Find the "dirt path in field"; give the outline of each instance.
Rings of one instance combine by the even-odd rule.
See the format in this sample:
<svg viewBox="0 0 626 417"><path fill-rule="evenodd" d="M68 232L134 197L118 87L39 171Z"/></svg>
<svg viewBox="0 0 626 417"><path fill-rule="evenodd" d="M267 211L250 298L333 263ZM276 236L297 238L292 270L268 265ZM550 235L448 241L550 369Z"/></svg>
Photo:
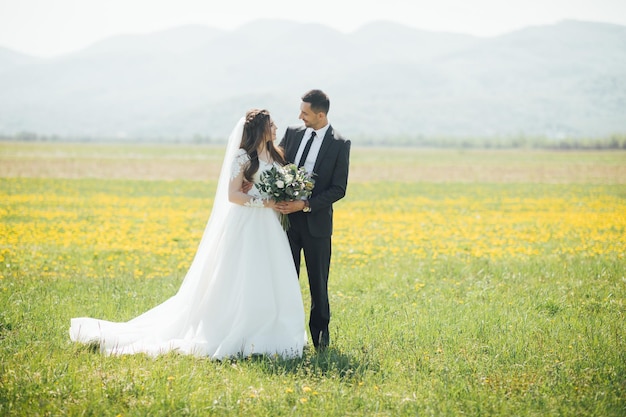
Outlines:
<svg viewBox="0 0 626 417"><path fill-rule="evenodd" d="M506 182L569 183L606 183L621 184L626 183L626 152L609 153L587 152L570 153L543 151L475 151L395 149L385 149L355 148L351 155L350 182L392 181L425 182ZM216 180L220 170L221 154L194 152L193 147L173 152L167 149L157 152L152 148L136 148L131 156L118 151L110 154L100 148L89 152L64 151L55 147L33 145L29 148L22 145L0 144L0 177L67 178L92 178L170 180L182 179L197 180Z"/></svg>
<svg viewBox="0 0 626 417"><path fill-rule="evenodd" d="M124 179L170 180L181 179L206 180L218 177L221 166L204 161L164 160L155 161L151 160L84 160L65 160L61 159L49 160L39 159L41 160L1 160L0 165L0 177L25 177L48 178L101 178Z"/></svg>

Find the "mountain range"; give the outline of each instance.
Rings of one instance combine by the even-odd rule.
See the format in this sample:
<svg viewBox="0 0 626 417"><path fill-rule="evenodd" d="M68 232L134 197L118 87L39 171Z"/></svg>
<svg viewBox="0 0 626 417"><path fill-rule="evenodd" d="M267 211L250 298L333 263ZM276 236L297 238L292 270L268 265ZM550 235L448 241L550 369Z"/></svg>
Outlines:
<svg viewBox="0 0 626 417"><path fill-rule="evenodd" d="M248 107L269 108L280 128L299 123L300 96L310 88L321 88L331 96L330 122L346 136L357 138L422 137L484 137L526 135L552 138L573 137L599 137L626 132L626 26L580 21L564 21L553 25L535 26L489 38L419 30L387 21L373 22L347 34L322 25L279 20L258 20L231 31L202 26L185 26L154 33L110 37L72 54L40 59L0 47L0 134L13 135L23 132L78 138L190 139L195 137L224 138Z"/></svg>

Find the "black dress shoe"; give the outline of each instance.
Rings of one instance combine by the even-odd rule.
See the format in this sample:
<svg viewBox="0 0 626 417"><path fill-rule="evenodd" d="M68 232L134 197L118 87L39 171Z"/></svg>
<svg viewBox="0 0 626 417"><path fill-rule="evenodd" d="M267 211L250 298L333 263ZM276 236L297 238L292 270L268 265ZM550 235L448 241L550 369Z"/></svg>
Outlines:
<svg viewBox="0 0 626 417"><path fill-rule="evenodd" d="M318 351L322 351L326 349L327 349L330 344L330 338L328 330L321 330L318 336L317 342L315 345L316 350Z"/></svg>

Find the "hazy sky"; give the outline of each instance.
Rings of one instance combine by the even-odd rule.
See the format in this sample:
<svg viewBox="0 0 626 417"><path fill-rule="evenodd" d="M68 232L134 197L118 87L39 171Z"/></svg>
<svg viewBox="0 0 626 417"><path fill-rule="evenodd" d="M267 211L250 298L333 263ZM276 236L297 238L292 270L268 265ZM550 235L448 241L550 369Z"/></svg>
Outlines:
<svg viewBox="0 0 626 417"><path fill-rule="evenodd" d="M554 23L564 19L599 21L626 25L626 0L317 0L311 1L289 0L17 0L0 0L0 46L35 55L48 56L74 51L103 38L119 33L146 33L186 24L204 24L219 28L230 29L257 18L278 18L304 22L318 22L348 33L368 22L381 19L394 21L421 29L465 33L481 36L492 36L530 25Z"/></svg>

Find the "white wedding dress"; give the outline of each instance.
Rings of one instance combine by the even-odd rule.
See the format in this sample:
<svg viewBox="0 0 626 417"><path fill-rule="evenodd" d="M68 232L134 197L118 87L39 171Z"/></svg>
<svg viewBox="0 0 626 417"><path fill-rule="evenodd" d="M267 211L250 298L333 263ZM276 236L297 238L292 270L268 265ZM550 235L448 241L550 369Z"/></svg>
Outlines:
<svg viewBox="0 0 626 417"><path fill-rule="evenodd" d="M92 318L72 318L69 337L74 341L99 344L101 351L110 354L129 354L142 353L156 355L173 351L218 359L259 354L276 355L283 357L300 357L306 342L304 310L299 284L286 235L274 210L261 207L236 205L228 201L228 183L243 167L248 158L245 152L238 148L243 128L242 118L230 136L211 215L194 259L177 294L154 308L127 322L114 322ZM260 167L254 177L257 182L262 171L271 168L271 164L260 161ZM248 194L260 197L258 190L254 186Z"/></svg>

